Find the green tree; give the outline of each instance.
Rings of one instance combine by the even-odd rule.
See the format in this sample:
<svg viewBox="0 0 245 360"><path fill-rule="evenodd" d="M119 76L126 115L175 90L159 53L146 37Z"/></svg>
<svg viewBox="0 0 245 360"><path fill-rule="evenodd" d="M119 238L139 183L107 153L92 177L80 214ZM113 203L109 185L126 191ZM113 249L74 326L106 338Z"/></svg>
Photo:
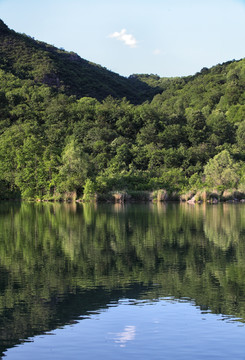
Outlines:
<svg viewBox="0 0 245 360"><path fill-rule="evenodd" d="M240 149L243 153L245 150L245 120L241 122L238 127L236 132L236 136L237 144L239 148L239 151Z"/></svg>
<svg viewBox="0 0 245 360"><path fill-rule="evenodd" d="M73 191L82 191L86 178L88 170L88 155L83 152L81 146L77 144L73 138L67 143L64 149L62 155L62 165L60 166L58 178L57 188L60 192Z"/></svg>
<svg viewBox="0 0 245 360"><path fill-rule="evenodd" d="M95 197L96 188L95 184L92 180L88 178L85 183L84 187L83 198L84 201L90 201L94 199Z"/></svg>
<svg viewBox="0 0 245 360"><path fill-rule="evenodd" d="M206 120L202 112L197 110L194 110L190 108L186 109L186 114L187 122L186 129L188 137L188 141L189 140L191 144L196 145L204 141L207 136L207 129Z"/></svg>
<svg viewBox="0 0 245 360"><path fill-rule="evenodd" d="M233 124L228 121L225 114L222 111L216 110L211 113L208 119L208 124L211 130L211 135L209 139L210 142L217 146L218 145L224 144L226 142L231 143L234 141L234 137L235 131Z"/></svg>
<svg viewBox="0 0 245 360"><path fill-rule="evenodd" d="M227 150L224 150L218 154L211 159L204 168L205 181L209 187L218 187L222 189L234 187L236 186L239 180L237 164L234 162Z"/></svg>
<svg viewBox="0 0 245 360"><path fill-rule="evenodd" d="M42 159L43 146L42 142L38 137L34 135L30 135L23 141L23 146L18 149L16 153L17 167L15 184L20 188L21 192L23 198L33 198L37 196L41 196L44 194L46 186L46 178L43 166Z"/></svg>

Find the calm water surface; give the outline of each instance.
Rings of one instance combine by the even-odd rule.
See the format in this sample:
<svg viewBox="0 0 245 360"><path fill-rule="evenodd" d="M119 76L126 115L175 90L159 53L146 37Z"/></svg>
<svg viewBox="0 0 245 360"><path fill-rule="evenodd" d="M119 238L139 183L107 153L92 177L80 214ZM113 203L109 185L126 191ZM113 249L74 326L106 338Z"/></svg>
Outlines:
<svg viewBox="0 0 245 360"><path fill-rule="evenodd" d="M97 359L102 356L108 359L191 359L245 359L245 204L226 204L193 206L186 204L148 204L108 205L2 203L0 207L0 356L6 359Z"/></svg>

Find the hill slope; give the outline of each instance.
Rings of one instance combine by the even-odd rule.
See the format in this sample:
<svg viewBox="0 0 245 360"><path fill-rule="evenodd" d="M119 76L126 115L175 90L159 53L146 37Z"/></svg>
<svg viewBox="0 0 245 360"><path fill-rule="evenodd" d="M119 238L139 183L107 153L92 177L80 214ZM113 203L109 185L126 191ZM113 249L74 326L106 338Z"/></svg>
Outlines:
<svg viewBox="0 0 245 360"><path fill-rule="evenodd" d="M110 95L116 98L120 98L125 97L133 103L139 103L149 99L159 91L138 79L128 79L110 71L100 66L83 59L75 53L59 49L43 42L37 41L26 35L17 33L9 29L0 19L0 68L7 72L10 72L17 77L21 79L32 80L36 83L46 84L63 92L69 95L76 95L78 98L86 96L95 98L101 100Z"/></svg>

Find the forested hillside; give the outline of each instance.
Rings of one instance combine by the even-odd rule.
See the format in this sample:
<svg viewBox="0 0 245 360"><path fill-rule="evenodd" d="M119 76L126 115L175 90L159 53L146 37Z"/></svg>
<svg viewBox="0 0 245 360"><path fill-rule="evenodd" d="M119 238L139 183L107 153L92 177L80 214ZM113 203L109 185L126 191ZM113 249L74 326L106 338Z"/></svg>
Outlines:
<svg viewBox="0 0 245 360"><path fill-rule="evenodd" d="M105 193L114 190L125 190L132 191L166 189L169 193L176 192L181 193L206 189L223 191L231 188L245 193L245 59L217 65L209 69L205 68L195 75L181 78L161 78L155 75L135 75L125 78L80 58L78 55L61 50L10 30L2 21L0 27L0 161L1 198L12 197L53 199L64 198L67 193L74 192L79 198L84 194Z"/></svg>
<svg viewBox="0 0 245 360"><path fill-rule="evenodd" d="M157 89L152 88L147 84L135 78L128 79L110 71L98 65L81 58L75 52L68 52L63 49L58 49L51 45L38 41L24 34L19 34L9 29L0 19L0 68L9 73L23 80L31 80L36 84L44 84L68 95L74 95L80 98L86 96L91 96L101 101L109 95L118 98L127 97L132 103L139 103L152 97L157 93Z"/></svg>

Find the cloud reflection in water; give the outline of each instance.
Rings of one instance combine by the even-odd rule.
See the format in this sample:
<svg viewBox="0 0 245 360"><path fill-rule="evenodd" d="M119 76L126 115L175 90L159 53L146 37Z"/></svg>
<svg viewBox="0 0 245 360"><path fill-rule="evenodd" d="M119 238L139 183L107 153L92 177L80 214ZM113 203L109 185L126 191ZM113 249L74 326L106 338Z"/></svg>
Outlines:
<svg viewBox="0 0 245 360"><path fill-rule="evenodd" d="M120 347L126 347L126 343L129 341L130 341L134 340L136 333L136 326L126 326L124 329L124 331L116 334L115 341L115 343L120 344Z"/></svg>

